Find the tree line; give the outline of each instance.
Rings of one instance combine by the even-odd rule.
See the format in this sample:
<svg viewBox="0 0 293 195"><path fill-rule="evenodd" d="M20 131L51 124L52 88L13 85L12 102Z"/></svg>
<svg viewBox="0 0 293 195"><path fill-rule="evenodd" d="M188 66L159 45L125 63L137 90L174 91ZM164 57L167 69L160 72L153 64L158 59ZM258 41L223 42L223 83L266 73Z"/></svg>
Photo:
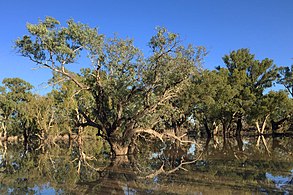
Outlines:
<svg viewBox="0 0 293 195"><path fill-rule="evenodd" d="M99 138L107 143L113 155L121 155L133 153L137 139L154 137L162 141L166 139L175 139L179 141L184 141L182 135L186 132L202 133L209 137L216 135L229 136L239 136L243 134L268 134L289 133L293 128L293 99L293 78L292 74L293 66L284 67L276 66L272 59L257 60L249 49L241 49L233 51L223 57L223 65L211 70L203 69L203 61L207 53L205 48L201 46L184 45L177 34L169 32L164 28L157 28L156 34L149 41L150 54L146 57L141 50L136 47L132 39L122 39L116 36L110 38L98 33L97 29L70 19L64 27L59 21L51 17L48 17L36 24L27 24L28 34L16 39L15 46L18 53L27 58L40 67L49 69L52 73L52 78L47 82L54 87L52 91L45 95L33 94L33 85L19 78L4 78L0 90L0 108L1 140L13 136L22 137L26 142L32 140L47 140L62 135L85 135ZM75 72L70 68L78 62L86 64L79 72ZM274 84L284 85L284 90L271 90Z"/></svg>

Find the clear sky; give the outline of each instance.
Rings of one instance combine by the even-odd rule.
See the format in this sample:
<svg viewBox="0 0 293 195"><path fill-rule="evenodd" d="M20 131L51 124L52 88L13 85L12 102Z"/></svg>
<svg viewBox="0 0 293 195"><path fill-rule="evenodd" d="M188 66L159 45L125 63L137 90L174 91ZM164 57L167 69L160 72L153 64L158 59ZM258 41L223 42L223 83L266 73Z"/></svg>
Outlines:
<svg viewBox="0 0 293 195"><path fill-rule="evenodd" d="M147 53L147 42L155 32L155 26L164 26L169 30L180 34L184 43L204 46L208 49L209 53L205 60L205 68L212 69L216 66L223 65L222 57L231 51L242 48L250 48L251 52L255 54L257 59L269 58L273 59L277 65L293 65L293 0L127 0L84 0L80 1L68 0L0 0L0 18L1 22L0 37L0 80L6 77L21 77L36 86L38 92L42 93L42 85L50 76L50 70L31 70L36 65L17 54L13 47L13 41L27 33L25 23L37 23L39 19L43 19L47 16L53 16L64 24L67 19L71 18L94 27L98 27L99 31L109 37L116 33L122 37L129 37L135 39L135 45Z"/></svg>

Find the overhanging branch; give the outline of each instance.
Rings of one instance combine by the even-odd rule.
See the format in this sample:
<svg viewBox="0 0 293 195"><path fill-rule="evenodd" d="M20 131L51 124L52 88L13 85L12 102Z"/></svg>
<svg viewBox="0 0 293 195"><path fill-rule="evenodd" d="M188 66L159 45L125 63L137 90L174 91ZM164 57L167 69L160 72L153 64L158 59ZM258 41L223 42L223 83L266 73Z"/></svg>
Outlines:
<svg viewBox="0 0 293 195"><path fill-rule="evenodd" d="M76 125L79 126L83 127L90 126L97 128L99 131L98 135L105 139L106 139L106 132L105 128L101 125L97 123L96 123L89 118L89 116L88 116L80 109L78 109L78 112L85 118L87 122L85 123L80 123ZM104 134L101 134L101 130L102 132Z"/></svg>
<svg viewBox="0 0 293 195"><path fill-rule="evenodd" d="M195 145L199 146L195 141L183 140L183 137L187 136L187 134L183 134L182 136L177 136L174 134L165 132L161 133L158 132L152 129L148 128L136 128L132 130L131 130L124 134L125 138L134 137L132 136L144 133L148 134L156 138L157 138L164 143L165 142L164 139L174 139L182 143L188 143L197 144Z"/></svg>

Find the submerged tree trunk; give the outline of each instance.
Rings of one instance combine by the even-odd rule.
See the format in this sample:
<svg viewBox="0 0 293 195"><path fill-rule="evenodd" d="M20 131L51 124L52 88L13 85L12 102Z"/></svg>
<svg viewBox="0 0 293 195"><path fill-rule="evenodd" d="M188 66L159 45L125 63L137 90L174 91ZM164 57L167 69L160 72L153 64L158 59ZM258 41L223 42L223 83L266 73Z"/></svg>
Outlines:
<svg viewBox="0 0 293 195"><path fill-rule="evenodd" d="M218 134L219 128L219 124L218 126L214 120L213 125L213 130L212 134L213 136Z"/></svg>
<svg viewBox="0 0 293 195"><path fill-rule="evenodd" d="M240 134L237 136L236 137L237 144L239 151L243 151L243 142L241 137Z"/></svg>
<svg viewBox="0 0 293 195"><path fill-rule="evenodd" d="M236 137L240 137L240 136L242 129L242 115L240 115L237 120L236 136Z"/></svg>
<svg viewBox="0 0 293 195"><path fill-rule="evenodd" d="M280 129L280 127L284 122L288 120L287 116L286 118L280 120L276 122L273 120L271 120L272 129L272 133L275 134L278 129Z"/></svg>
<svg viewBox="0 0 293 195"><path fill-rule="evenodd" d="M181 143L195 143L195 141L184 140L183 137L184 137L188 134L180 135L182 136L177 136L173 133L169 133L168 131L164 132L158 132L150 128L133 128L135 129L130 129L126 130L122 137L113 135L110 137L106 138L111 148L111 150L113 157L125 155L132 154L131 152L135 149L132 148L135 147L135 142L139 134L148 134L150 137L158 139L163 142L165 138L170 139L172 139L180 142Z"/></svg>
<svg viewBox="0 0 293 195"><path fill-rule="evenodd" d="M85 194L98 194L125 194L127 189L129 185L134 186L136 186L137 178L137 176L134 169L133 172L130 166L132 164L131 159L127 156L117 156L116 158L112 159L111 163L105 168L101 170L98 170L100 177L97 177L97 180L93 180L92 182L83 182L85 183L78 182L83 185L81 186L87 187ZM139 191L135 191L138 192L139 194Z"/></svg>
<svg viewBox="0 0 293 195"><path fill-rule="evenodd" d="M24 128L23 133L24 142L25 144L28 143L28 129L26 128Z"/></svg>
<svg viewBox="0 0 293 195"><path fill-rule="evenodd" d="M207 135L208 138L211 138L212 136L212 134L207 122L206 118L204 121L204 125Z"/></svg>
<svg viewBox="0 0 293 195"><path fill-rule="evenodd" d="M243 151L243 142L241 137L242 125L242 115L239 115L237 121L237 123L236 134L235 134L238 147L239 151Z"/></svg>
<svg viewBox="0 0 293 195"><path fill-rule="evenodd" d="M121 156L129 154L128 149L129 151L129 145L122 144L119 142L112 142L111 145L111 150L113 154L113 156Z"/></svg>
<svg viewBox="0 0 293 195"><path fill-rule="evenodd" d="M224 141L226 137L226 133L227 127L225 122L222 122L223 128L223 137Z"/></svg>
<svg viewBox="0 0 293 195"><path fill-rule="evenodd" d="M211 139L209 136L206 140L204 148L206 152L207 156L209 153L208 154L209 149L209 144L211 140Z"/></svg>

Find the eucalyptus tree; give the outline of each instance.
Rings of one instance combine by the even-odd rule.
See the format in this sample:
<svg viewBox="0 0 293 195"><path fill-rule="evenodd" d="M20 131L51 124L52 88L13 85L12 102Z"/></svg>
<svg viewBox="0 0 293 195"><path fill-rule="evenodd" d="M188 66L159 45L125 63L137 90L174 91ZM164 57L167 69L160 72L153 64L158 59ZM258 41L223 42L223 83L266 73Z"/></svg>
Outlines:
<svg viewBox="0 0 293 195"><path fill-rule="evenodd" d="M193 114L193 118L194 122L198 122L199 124L203 124L207 135L209 137L211 137L213 133L211 132L212 125L218 117L214 116L217 114L212 109L216 103L215 99L216 91L216 86L217 80L215 83L215 71L204 70L200 75L200 76L194 79L192 88L193 90L193 94L196 94L196 97L194 99L195 105L195 109Z"/></svg>
<svg viewBox="0 0 293 195"><path fill-rule="evenodd" d="M288 122L289 124L292 117L293 111L293 102L292 98L289 98L288 93L289 92L281 90L276 92L274 91L269 92L267 95L270 100L270 102L268 102L268 106L270 110L270 119L272 131L272 133L277 133L277 130L281 130L281 132L285 132L288 128ZM287 124L287 126L285 125L283 124Z"/></svg>
<svg viewBox="0 0 293 195"><path fill-rule="evenodd" d="M230 84L228 78L228 70L225 68L219 68L221 69L211 71L207 70L203 71L201 75L194 83L194 93L196 93L196 103L195 116L199 116L198 117L206 130L208 137L209 137L214 133L216 134L217 132L213 132L220 122L222 125L223 135L225 136L227 131L228 131L232 128L231 126L233 118L233 113L235 113L235 107L233 101L233 99L237 92Z"/></svg>
<svg viewBox="0 0 293 195"><path fill-rule="evenodd" d="M30 91L33 87L31 84L19 78L5 78L2 82L3 86L1 87L0 94L0 113L1 131L1 136L8 137L8 130L10 134L18 135L22 131L25 139L27 138L28 134L27 130L28 126L27 125L27 121L25 120L26 110L24 109L24 105L29 102L32 95Z"/></svg>
<svg viewBox="0 0 293 195"><path fill-rule="evenodd" d="M147 58L143 56L141 51L133 45L133 40L128 39L124 40L117 37L106 39L104 35L99 34L95 28L91 28L87 25L69 20L66 26L61 26L59 21L48 16L44 21L40 21L36 24L26 24L29 34L17 39L16 44L18 52L42 67L48 68L56 74L61 75L78 87L75 97L78 101L77 109L84 119L78 126L91 126L98 129L98 135L108 142L114 155L121 155L131 153L128 149L138 134L147 133L162 140L165 136L177 137L163 132L164 127L157 125L167 113L163 111L170 102L174 100L189 87L192 76L197 72L198 60L202 55L201 51L191 46L185 47L181 45L178 35L170 32L163 28L158 28L156 33L151 39L149 44L152 54ZM69 66L74 64L85 53L91 64L91 68L86 68L80 73L69 71ZM91 104L84 106L81 99L90 99ZM83 90L89 93L90 97L81 95ZM172 106L168 109L177 109Z"/></svg>
<svg viewBox="0 0 293 195"><path fill-rule="evenodd" d="M260 134L264 134L270 118L271 124L272 133L276 133L276 129L277 131L285 121L289 120L290 116L293 112L292 107L292 100L288 97L288 93L284 91L281 90L281 91L274 92L276 91L271 91L267 94L264 95L262 99L258 99L252 107L249 116L247 117L249 123L255 123L255 124L257 128L257 132Z"/></svg>
<svg viewBox="0 0 293 195"><path fill-rule="evenodd" d="M44 140L48 140L49 135L56 135L58 130L58 126L56 124L56 109L53 98L49 96L45 96L35 95L30 98L30 102L24 105L25 111L26 109L25 117L28 122L30 127L34 127L31 130L31 135L33 136L37 136L39 139Z"/></svg>
<svg viewBox="0 0 293 195"><path fill-rule="evenodd" d="M160 111L164 113L161 121L165 127L174 130L176 135L181 135L194 128L194 123L190 120L195 118L194 117L196 110L196 103L198 99L198 92L194 85L195 81L199 78L204 70L200 66L199 71L195 72L195 74L191 77L191 81L188 86L185 90L181 92L179 97L172 100ZM207 53L204 47L197 47L198 51L197 61L199 65L202 64L203 59L207 54Z"/></svg>
<svg viewBox="0 0 293 195"><path fill-rule="evenodd" d="M236 134L239 135L242 128L242 121L244 116L248 113L250 109L258 100L262 99L264 94L264 90L270 88L276 80L278 73L278 69L271 59L266 58L260 61L255 59L255 55L250 53L249 49L240 49L236 51L232 51L229 55L225 55L223 58L224 63L229 71L229 81L233 88L238 91L234 98L235 105L238 109L235 115L237 121L237 125Z"/></svg>
<svg viewBox="0 0 293 195"><path fill-rule="evenodd" d="M292 125L293 104L293 99L288 96L288 92L286 92L282 90L281 90L277 92L270 92L273 99L273 102L269 105L274 108L272 108L272 112L270 116L271 121L272 133L276 133L280 129L282 133L283 132L291 129L288 126Z"/></svg>

